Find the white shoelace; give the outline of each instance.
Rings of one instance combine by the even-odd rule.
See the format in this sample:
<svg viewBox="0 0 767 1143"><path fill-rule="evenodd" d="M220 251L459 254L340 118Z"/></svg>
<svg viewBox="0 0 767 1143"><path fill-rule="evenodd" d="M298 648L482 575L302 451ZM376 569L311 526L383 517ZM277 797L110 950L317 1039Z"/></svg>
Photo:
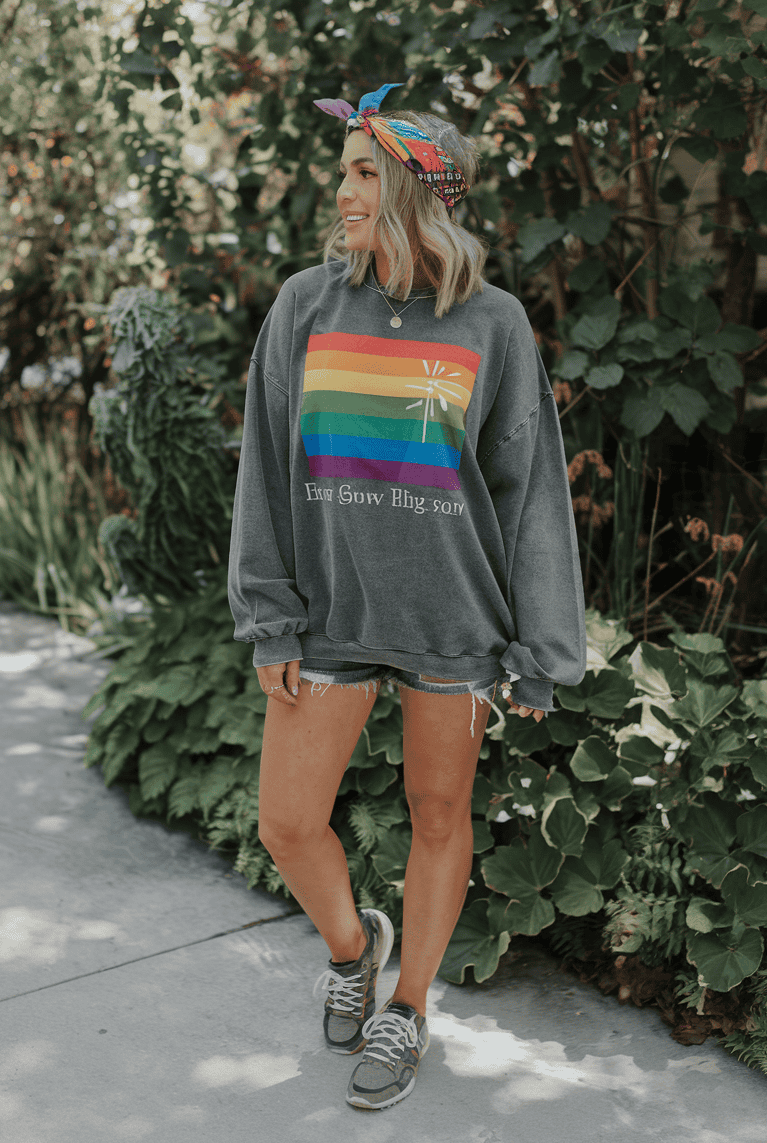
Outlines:
<svg viewBox="0 0 767 1143"><path fill-rule="evenodd" d="M358 1008L361 1000L364 983L361 972L345 978L331 969L327 969L317 980L313 992L314 997L327 986L331 1001L331 1005L334 1011L345 1012L351 1012Z"/></svg>
<svg viewBox="0 0 767 1143"><path fill-rule="evenodd" d="M419 1039L414 1022L399 1013L386 1010L370 1017L363 1027L362 1034L368 1041L365 1051L365 1057L372 1057L387 1063L396 1063L396 1052L402 1048L402 1039L409 1047L414 1047ZM392 1042L386 1044L385 1039Z"/></svg>

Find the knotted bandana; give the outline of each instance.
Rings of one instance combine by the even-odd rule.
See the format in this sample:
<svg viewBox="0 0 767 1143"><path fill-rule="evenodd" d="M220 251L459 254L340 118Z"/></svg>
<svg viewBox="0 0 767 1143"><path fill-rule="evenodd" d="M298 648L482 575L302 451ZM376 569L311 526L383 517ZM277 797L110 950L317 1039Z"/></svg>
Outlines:
<svg viewBox="0 0 767 1143"><path fill-rule="evenodd" d="M348 121L350 127L361 127L392 155L417 175L420 180L451 209L469 192L462 171L444 150L427 134L414 125L400 120L386 119L379 115L380 105L389 90L403 84L385 84L375 92L366 94L361 98L358 112L344 99L325 99L312 101L321 110Z"/></svg>

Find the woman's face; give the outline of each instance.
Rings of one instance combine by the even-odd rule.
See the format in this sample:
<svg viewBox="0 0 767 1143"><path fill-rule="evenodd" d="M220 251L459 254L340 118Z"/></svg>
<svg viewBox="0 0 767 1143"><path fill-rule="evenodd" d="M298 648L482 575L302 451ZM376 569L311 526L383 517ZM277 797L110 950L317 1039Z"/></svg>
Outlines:
<svg viewBox="0 0 767 1143"><path fill-rule="evenodd" d="M338 207L345 224L345 245L350 250L376 250L372 227L373 219L377 213L380 199L380 178L372 154L369 135L363 130L354 130L349 135L345 143L338 172L343 178L336 195Z"/></svg>

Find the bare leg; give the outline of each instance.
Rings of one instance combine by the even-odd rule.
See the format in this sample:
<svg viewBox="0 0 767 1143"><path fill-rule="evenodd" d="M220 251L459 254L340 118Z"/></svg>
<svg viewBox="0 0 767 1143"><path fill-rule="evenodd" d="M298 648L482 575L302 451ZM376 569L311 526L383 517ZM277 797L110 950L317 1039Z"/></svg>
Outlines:
<svg viewBox="0 0 767 1143"><path fill-rule="evenodd" d="M472 863L473 833L471 822L471 797L479 752L490 711L489 703L477 704L474 739L470 734L472 695L440 695L401 689L404 730L403 750L404 754L405 788L411 812L413 838L405 876L401 970L393 998L411 1005L425 1016L427 991L435 977L465 901Z"/></svg>
<svg viewBox="0 0 767 1143"><path fill-rule="evenodd" d="M341 779L376 698L376 686L354 688L333 684L311 694L311 685L303 680L295 709L270 699L267 706L260 766L259 803L259 835L289 889L316 926L337 962L357 959L365 946L365 935L356 911L345 853L340 840L328 824Z"/></svg>

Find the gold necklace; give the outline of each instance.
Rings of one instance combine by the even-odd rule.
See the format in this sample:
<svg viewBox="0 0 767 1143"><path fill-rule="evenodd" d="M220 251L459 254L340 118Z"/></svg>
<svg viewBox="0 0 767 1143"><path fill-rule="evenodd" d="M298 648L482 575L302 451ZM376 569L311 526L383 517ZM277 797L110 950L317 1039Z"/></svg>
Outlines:
<svg viewBox="0 0 767 1143"><path fill-rule="evenodd" d="M375 275L373 275L379 292L384 299L394 315L390 320L390 325L394 328L398 328L402 326L402 320L391 305L381 288ZM408 303L403 309L400 314L412 304L416 301L423 299L419 297ZM429 295L422 295L426 298L432 298L437 296L436 293Z"/></svg>

